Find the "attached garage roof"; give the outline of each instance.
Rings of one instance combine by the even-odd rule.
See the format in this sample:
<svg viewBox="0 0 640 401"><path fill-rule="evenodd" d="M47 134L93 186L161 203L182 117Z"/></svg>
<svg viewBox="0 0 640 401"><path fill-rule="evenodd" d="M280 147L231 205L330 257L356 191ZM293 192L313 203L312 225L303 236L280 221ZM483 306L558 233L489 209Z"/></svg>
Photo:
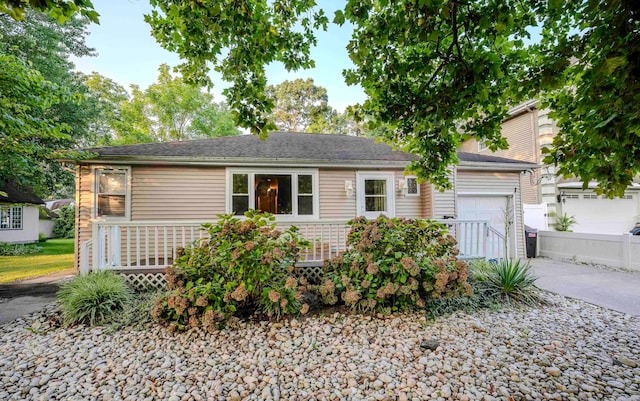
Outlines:
<svg viewBox="0 0 640 401"><path fill-rule="evenodd" d="M98 155L94 160L122 161L133 161L187 163L206 162L231 165L236 164L306 164L331 165L360 164L374 166L403 166L414 160L418 160L419 156L396 150L386 144L370 138L341 135L277 132L272 132L265 141L253 135L244 135L186 141L151 143L86 149ZM498 157L457 152L462 165L509 164L520 166L525 163L533 168L536 164Z"/></svg>

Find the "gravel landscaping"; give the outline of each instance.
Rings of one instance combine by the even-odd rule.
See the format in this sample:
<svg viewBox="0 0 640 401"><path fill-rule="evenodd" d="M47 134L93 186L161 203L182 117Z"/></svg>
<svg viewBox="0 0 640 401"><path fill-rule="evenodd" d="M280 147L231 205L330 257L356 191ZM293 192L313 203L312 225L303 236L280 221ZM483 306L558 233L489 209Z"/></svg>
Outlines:
<svg viewBox="0 0 640 401"><path fill-rule="evenodd" d="M7 400L237 400L406 400L410 399L497 400L543 399L564 400L640 400L640 319L583 303L552 296L553 306L533 309L480 312L471 316L460 313L431 321L419 314L402 314L380 317L329 313L279 322L236 322L235 326L210 335L199 330L173 334L158 326L109 334L103 329L82 327L69 329L51 327L53 307L0 327L0 400Z"/></svg>

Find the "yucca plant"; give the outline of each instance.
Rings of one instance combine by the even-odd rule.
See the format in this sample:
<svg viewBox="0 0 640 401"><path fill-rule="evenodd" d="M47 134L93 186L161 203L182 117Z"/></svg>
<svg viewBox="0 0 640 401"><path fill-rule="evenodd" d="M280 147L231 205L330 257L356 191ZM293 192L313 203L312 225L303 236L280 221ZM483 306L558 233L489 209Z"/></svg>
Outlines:
<svg viewBox="0 0 640 401"><path fill-rule="evenodd" d="M133 297L133 292L122 278L112 272L102 271L83 276L79 276L62 286L57 296L61 307L63 319L65 326L80 323L94 325L106 323L111 316L123 310Z"/></svg>
<svg viewBox="0 0 640 401"><path fill-rule="evenodd" d="M510 305L512 302L530 305L539 304L542 300L538 293L535 284L537 278L533 272L529 263L519 260L507 259L503 259L493 265L490 273L488 276L488 282L493 289L497 291Z"/></svg>

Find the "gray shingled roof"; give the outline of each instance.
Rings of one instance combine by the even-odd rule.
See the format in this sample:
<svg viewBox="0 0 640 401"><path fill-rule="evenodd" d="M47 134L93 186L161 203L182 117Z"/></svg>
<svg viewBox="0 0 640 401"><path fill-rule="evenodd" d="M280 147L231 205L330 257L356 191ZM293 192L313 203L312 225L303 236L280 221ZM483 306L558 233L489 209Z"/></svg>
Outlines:
<svg viewBox="0 0 640 401"><path fill-rule="evenodd" d="M308 162L320 161L330 162L409 162L420 158L415 155L400 151L394 151L391 146L384 143L378 143L369 138L341 135L273 132L264 141L253 135L245 135L186 141L153 143L96 148L86 150L98 154L98 159L143 158L147 159L160 158L194 159L205 160L292 160ZM460 162L478 162L528 164L522 161L492 156L458 152Z"/></svg>
<svg viewBox="0 0 640 401"><path fill-rule="evenodd" d="M176 142L154 143L87 149L98 154L99 158L144 156L196 158L217 159L250 159L254 160L267 159L286 159L316 161L382 161L401 162L414 160L418 157L408 153L395 151L389 146L383 143L376 143L373 139L351 136L339 135L273 132L264 141L253 135L245 135Z"/></svg>
<svg viewBox="0 0 640 401"><path fill-rule="evenodd" d="M529 164L535 167L535 163L532 163L519 160L500 157L490 155L469 153L460 151L456 154L458 154L459 161L464 162L504 163L519 164Z"/></svg>

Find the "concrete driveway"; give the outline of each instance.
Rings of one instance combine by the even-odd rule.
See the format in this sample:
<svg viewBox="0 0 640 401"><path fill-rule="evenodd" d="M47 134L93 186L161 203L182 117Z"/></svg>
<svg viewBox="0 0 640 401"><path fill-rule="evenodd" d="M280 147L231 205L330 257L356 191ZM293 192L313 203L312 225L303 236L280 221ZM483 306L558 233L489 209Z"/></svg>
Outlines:
<svg viewBox="0 0 640 401"><path fill-rule="evenodd" d="M60 272L50 275L23 281L5 284L0 284L0 318L0 324L12 321L17 318L39 310L49 303L55 301L57 292L59 288L60 283L67 280L75 275L75 269Z"/></svg>
<svg viewBox="0 0 640 401"><path fill-rule="evenodd" d="M545 258L529 259L538 279L536 283L538 287L565 296L582 300L600 306L635 316L640 316L640 272L621 272L585 265L558 261Z"/></svg>

